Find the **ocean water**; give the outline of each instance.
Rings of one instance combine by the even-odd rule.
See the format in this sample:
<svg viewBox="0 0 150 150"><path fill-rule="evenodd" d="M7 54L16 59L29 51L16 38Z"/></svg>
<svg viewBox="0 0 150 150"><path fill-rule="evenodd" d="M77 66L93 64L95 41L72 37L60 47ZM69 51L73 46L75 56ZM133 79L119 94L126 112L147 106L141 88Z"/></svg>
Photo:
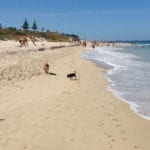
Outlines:
<svg viewBox="0 0 150 150"><path fill-rule="evenodd" d="M112 91L114 95L118 97L122 100L128 103L130 107L134 112L143 117L146 119L150 119L150 42L145 42L147 43L142 42L138 42L138 43L125 47L97 47L86 52L82 54L82 58L91 60L97 63L100 67L104 67L107 71L104 75L108 80L109 81L108 90Z"/></svg>

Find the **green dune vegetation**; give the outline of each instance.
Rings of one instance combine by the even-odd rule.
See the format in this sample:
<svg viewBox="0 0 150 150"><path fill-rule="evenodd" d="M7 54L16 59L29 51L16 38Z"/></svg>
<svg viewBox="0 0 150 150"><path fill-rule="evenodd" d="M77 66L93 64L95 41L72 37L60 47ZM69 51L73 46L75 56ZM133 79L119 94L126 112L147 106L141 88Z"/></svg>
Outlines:
<svg viewBox="0 0 150 150"><path fill-rule="evenodd" d="M22 26L22 29L18 29L15 27L11 27L3 28L0 22L0 40L19 40L20 37L25 34L27 37L31 38L33 36L39 38L44 38L49 41L57 41L55 42L67 41L71 38L74 41L79 41L79 36L74 34L72 34L60 33L56 31L57 32L51 32L50 30L44 31L44 28L41 29L41 31L38 31L38 27L37 26L36 21L34 21L32 26L30 30L28 22L29 21L25 20Z"/></svg>

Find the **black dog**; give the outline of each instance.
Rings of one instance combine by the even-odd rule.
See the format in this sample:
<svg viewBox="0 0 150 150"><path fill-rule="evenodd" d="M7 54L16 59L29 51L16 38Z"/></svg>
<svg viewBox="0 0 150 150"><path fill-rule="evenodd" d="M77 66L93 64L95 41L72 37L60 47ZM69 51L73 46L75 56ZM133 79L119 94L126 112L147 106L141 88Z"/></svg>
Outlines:
<svg viewBox="0 0 150 150"><path fill-rule="evenodd" d="M76 71L74 71L74 73L67 74L67 78L73 79L73 77L76 81Z"/></svg>

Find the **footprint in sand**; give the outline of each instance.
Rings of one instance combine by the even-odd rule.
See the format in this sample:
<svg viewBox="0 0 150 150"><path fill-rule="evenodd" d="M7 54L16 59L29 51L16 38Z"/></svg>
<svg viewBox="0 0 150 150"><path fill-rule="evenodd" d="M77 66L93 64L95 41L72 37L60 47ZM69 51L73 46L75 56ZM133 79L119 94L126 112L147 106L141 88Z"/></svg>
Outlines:
<svg viewBox="0 0 150 150"><path fill-rule="evenodd" d="M136 144L134 147L135 149L139 148Z"/></svg>
<svg viewBox="0 0 150 150"><path fill-rule="evenodd" d="M65 94L70 95L70 92L64 91L61 93Z"/></svg>
<svg viewBox="0 0 150 150"><path fill-rule="evenodd" d="M111 119L114 121L120 121L116 118Z"/></svg>
<svg viewBox="0 0 150 150"><path fill-rule="evenodd" d="M117 140L113 139L112 138L112 142L115 142Z"/></svg>
<svg viewBox="0 0 150 150"><path fill-rule="evenodd" d="M109 113L105 114L108 116L111 116L111 114Z"/></svg>
<svg viewBox="0 0 150 150"><path fill-rule="evenodd" d="M122 138L122 140L126 141L127 139L126 138Z"/></svg>
<svg viewBox="0 0 150 150"><path fill-rule="evenodd" d="M109 138L111 138L111 135L108 135Z"/></svg>
<svg viewBox="0 0 150 150"><path fill-rule="evenodd" d="M108 135L106 132L103 134L109 138L113 137L109 134Z"/></svg>
<svg viewBox="0 0 150 150"><path fill-rule="evenodd" d="M112 149L113 147L111 144L110 148Z"/></svg>
<svg viewBox="0 0 150 150"><path fill-rule="evenodd" d="M126 132L122 130L120 132L124 134L126 134Z"/></svg>
<svg viewBox="0 0 150 150"><path fill-rule="evenodd" d="M115 126L119 127L122 126L118 124Z"/></svg>
<svg viewBox="0 0 150 150"><path fill-rule="evenodd" d="M30 146L24 146L24 150L31 150L33 148Z"/></svg>

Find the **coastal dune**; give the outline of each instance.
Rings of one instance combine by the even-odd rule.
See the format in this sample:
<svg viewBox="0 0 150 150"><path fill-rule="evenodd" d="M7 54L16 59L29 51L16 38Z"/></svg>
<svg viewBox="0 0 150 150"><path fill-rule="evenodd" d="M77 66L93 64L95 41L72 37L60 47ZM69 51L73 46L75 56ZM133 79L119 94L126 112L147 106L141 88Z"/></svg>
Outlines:
<svg viewBox="0 0 150 150"><path fill-rule="evenodd" d="M44 51L38 51L38 45L34 51L28 51L28 48L18 50L10 54L7 48L7 54L3 47L4 52L0 54L1 60L0 71L0 150L57 150L137 150L149 150L150 146L149 140L150 138L150 121L142 118L130 110L129 106L125 103L113 96L111 92L107 90L107 81L103 76L104 70L103 68L99 68L92 62L81 58L81 53L87 50L80 46L70 47L66 46L60 49L47 49L46 46ZM50 66L49 76L43 73L43 65L47 61ZM76 70L77 80L71 79L73 80L67 79L66 75ZM51 45L49 41L48 46L55 46L55 44ZM12 46L13 52L16 46ZM5 59L5 63L1 62Z"/></svg>

